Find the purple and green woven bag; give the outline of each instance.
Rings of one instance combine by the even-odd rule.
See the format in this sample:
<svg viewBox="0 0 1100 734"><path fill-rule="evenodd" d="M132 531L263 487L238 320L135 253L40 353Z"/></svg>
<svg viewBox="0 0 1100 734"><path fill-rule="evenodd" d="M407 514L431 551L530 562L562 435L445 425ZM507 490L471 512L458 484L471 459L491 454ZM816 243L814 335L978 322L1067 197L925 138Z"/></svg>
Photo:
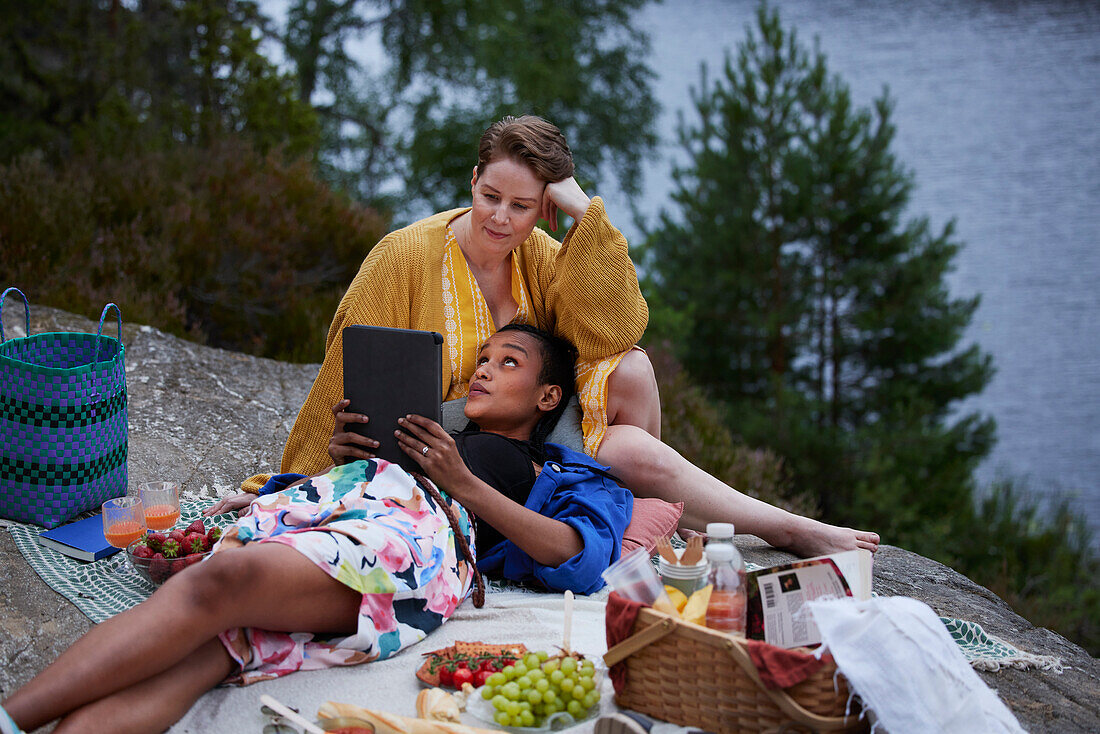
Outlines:
<svg viewBox="0 0 1100 734"><path fill-rule="evenodd" d="M124 350L121 340L121 312L113 302L103 309L97 334L59 332L30 335L29 305L23 292L9 287L0 297L0 517L53 528L80 513L97 507L105 500L126 495L128 434ZM3 331L3 302L11 291L23 296L28 336L6 340ZM118 339L102 335L104 321L113 307L118 321Z"/></svg>

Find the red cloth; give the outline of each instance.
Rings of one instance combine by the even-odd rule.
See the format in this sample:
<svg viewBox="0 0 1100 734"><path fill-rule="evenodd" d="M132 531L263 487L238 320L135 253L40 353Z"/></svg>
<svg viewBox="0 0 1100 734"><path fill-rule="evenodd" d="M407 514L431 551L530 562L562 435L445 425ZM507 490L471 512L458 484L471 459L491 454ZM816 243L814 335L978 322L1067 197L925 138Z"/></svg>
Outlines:
<svg viewBox="0 0 1100 734"><path fill-rule="evenodd" d="M758 640L747 640L747 649L761 679L765 686L772 689L789 687L801 682L816 672L828 662L832 662L831 655L823 655L821 659L805 652L780 648ZM605 623L607 645L609 649L630 636L639 610L644 604L627 600L615 592L611 592L606 606ZM621 693L626 684L627 671L625 662L619 662L608 670L616 693Z"/></svg>
<svg viewBox="0 0 1100 734"><path fill-rule="evenodd" d="M820 660L813 655L801 651L784 649L759 640L747 640L747 649L761 679L767 688L773 689L790 687L799 683L815 673L828 662L832 662L832 657L826 654Z"/></svg>
<svg viewBox="0 0 1100 734"><path fill-rule="evenodd" d="M616 592L611 592L606 606L605 617L605 624L607 645L609 649L630 636L638 612L644 605L638 602L629 601ZM626 684L627 669L624 661L611 666L608 672L616 693L621 693Z"/></svg>

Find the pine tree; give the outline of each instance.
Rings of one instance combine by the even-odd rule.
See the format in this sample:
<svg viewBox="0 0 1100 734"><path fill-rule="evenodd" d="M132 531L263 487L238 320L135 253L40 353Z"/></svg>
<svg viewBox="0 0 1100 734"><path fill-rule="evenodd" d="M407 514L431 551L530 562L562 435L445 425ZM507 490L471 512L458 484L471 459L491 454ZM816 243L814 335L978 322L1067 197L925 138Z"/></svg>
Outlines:
<svg viewBox="0 0 1100 734"><path fill-rule="evenodd" d="M905 220L914 177L892 155L891 103L886 92L868 109L854 109L846 84L827 71L823 53L808 50L763 4L748 37L712 84L704 68L700 87L692 93L699 120L690 126L682 118L679 133L689 162L674 172L676 216L665 213L646 241L647 287L657 303L679 314L681 357L692 375L728 405L732 425L750 444L771 447L787 459L800 489L813 489L829 519L872 528L898 542L913 541L926 521L941 521L944 538L955 515L970 517L971 472L993 441L993 421L977 415L955 416L959 401L981 390L992 375L991 357L959 343L979 300L951 298L943 281L960 246L949 223L936 235L925 219Z"/></svg>

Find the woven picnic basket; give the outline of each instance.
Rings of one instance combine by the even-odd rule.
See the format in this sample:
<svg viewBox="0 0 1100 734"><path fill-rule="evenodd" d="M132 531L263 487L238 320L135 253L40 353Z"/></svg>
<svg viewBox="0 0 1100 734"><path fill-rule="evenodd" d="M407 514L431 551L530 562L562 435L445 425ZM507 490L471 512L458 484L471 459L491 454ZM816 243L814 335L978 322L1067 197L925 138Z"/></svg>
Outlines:
<svg viewBox="0 0 1100 734"><path fill-rule="evenodd" d="M761 681L743 639L682 621L646 607L639 610L629 637L609 649L604 659L609 667L623 660L627 668L626 686L614 696L618 706L683 726L697 727L708 732L855 732L867 730L855 703L846 718L849 695L847 683L831 661L801 683L786 689L767 689Z"/></svg>
<svg viewBox="0 0 1100 734"><path fill-rule="evenodd" d="M30 335L29 305L23 292L10 287L0 295L0 517L52 528L87 510L99 507L105 500L126 495L128 435L124 350L121 340L121 314L116 304L108 304L101 314L98 333L52 332ZM13 291L24 299L27 337L7 339L3 332L3 310L5 298ZM118 339L102 334L104 322L111 309L117 313Z"/></svg>

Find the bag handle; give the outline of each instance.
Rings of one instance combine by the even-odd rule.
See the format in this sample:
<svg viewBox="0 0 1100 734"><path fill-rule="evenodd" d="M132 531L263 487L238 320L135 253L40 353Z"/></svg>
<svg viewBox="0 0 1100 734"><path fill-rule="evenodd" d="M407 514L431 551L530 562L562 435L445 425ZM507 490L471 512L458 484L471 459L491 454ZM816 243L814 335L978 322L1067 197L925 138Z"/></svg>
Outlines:
<svg viewBox="0 0 1100 734"><path fill-rule="evenodd" d="M8 294L13 291L19 294L23 300L25 309L26 329L26 336L30 336L29 317L29 303L27 298L22 291L15 287L8 287L0 297L0 343L6 341L3 330L3 308L4 302Z"/></svg>
<svg viewBox="0 0 1100 734"><path fill-rule="evenodd" d="M122 343L121 336L122 336L121 311L119 307L113 303L108 303L102 311L96 337L95 362L99 362L99 352L104 322L110 309L114 309L116 312L118 335L118 340L120 344Z"/></svg>

